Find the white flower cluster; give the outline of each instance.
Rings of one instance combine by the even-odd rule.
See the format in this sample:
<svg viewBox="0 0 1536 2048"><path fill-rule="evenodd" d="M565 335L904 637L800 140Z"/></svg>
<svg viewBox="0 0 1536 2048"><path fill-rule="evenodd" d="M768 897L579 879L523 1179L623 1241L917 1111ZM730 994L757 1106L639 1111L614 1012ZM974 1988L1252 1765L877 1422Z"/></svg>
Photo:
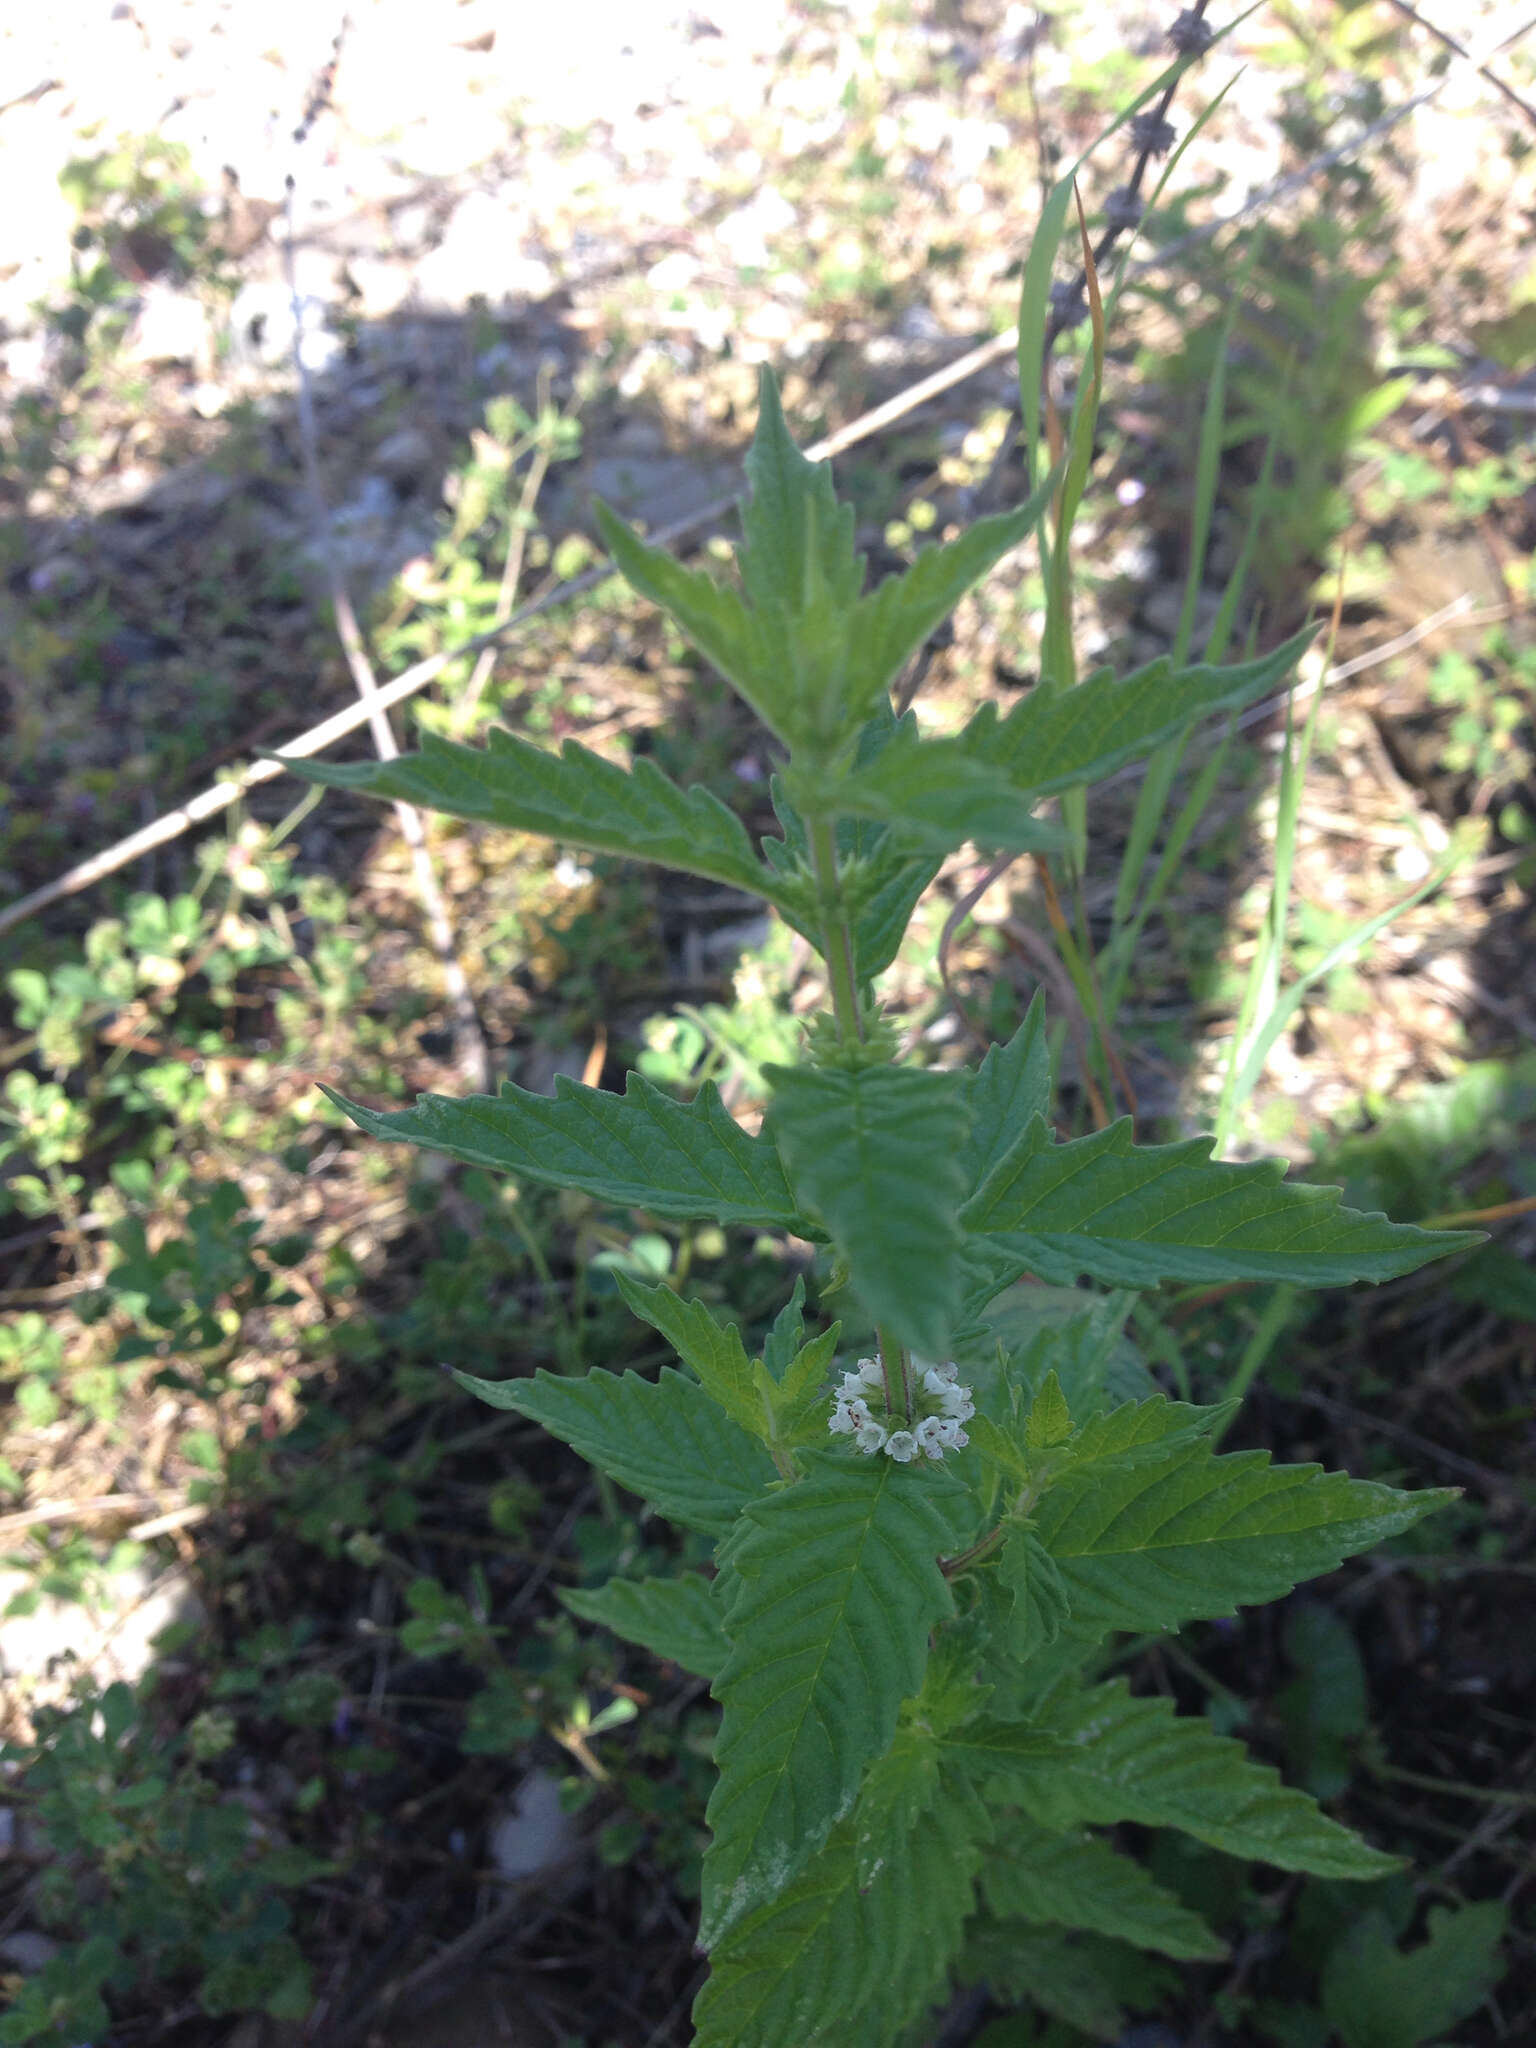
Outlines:
<svg viewBox="0 0 1536 2048"><path fill-rule="evenodd" d="M969 1440L961 1425L976 1413L969 1388L959 1384L957 1367L952 1363L922 1368L919 1380L921 1405L934 1409L915 1420L913 1426L891 1430L870 1411L869 1396L884 1389L884 1376L878 1359L861 1359L856 1369L844 1374L828 1425L831 1434L852 1436L857 1449L867 1456L882 1451L899 1463L910 1463L920 1454L937 1462L947 1450L964 1447Z"/></svg>

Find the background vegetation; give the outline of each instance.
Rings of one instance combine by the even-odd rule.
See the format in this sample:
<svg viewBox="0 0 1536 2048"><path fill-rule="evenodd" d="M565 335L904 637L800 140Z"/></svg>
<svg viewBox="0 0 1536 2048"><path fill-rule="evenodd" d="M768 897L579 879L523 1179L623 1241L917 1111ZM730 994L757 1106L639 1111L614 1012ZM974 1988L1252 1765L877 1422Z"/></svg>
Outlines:
<svg viewBox="0 0 1536 2048"><path fill-rule="evenodd" d="M0 1809L0 2043L199 2044L491 2038L654 2047L684 2039L710 1713L701 1686L577 1624L555 1597L685 1543L514 1417L477 1410L443 1378L651 1362L613 1276L671 1277L761 1331L807 1246L671 1224L381 1150L339 1119L317 1082L384 1105L474 1079L717 1082L742 1118L798 1035L799 943L731 897L438 820L425 827L279 780L0 935L0 1544L6 1775ZM1252 535L1250 600L1233 631L1265 645L1339 603L1328 686L1167 768L1166 823L1131 780L1095 808L1082 901L1060 907L1029 866L947 865L894 971L937 1061L971 1057L1046 987L1085 1128L1115 1106L1152 1138L1220 1126L1233 1152L1261 1143L1403 1221L1485 1216L1490 1244L1459 1267L1339 1298L1188 1288L1139 1302L1133 1331L1171 1391L1246 1399L1232 1438L1410 1485L1460 1484L1460 1507L1280 1609L1124 1651L1127 1672L1254 1742L1411 1868L1373 1889L1270 1879L1156 1836L1137 1846L1233 1943L1229 1962L1149 1972L1102 1953L996 1970L993 2003L951 2013L946 2044L1153 2040L1390 2048L1527 2039L1536 2020L1531 1917L1536 1433L1532 695L1533 276L1521 274L1536 121L1396 6L1312 3L1262 8L1236 41L1248 66L1173 175L1140 248L1176 241L1272 174L1307 173L1256 221L1130 283L1112 335L1078 603L1083 658L1137 661L1216 621L1216 592ZM282 232L155 135L80 136L57 182L71 214L30 373L7 378L1 864L15 898L355 696L328 600L340 575L383 677L599 570L484 659L455 660L398 715L401 731L514 729L656 760L764 827L771 761L724 691L601 565L586 510L595 489L658 526L735 488L757 359L776 361L797 430L837 429L1008 321L1043 178L1162 66L1164 21L1135 10L1003 8L968 6L787 7L768 95L717 143L715 212L658 245L590 190L544 287L437 315L336 297L304 421L281 340L265 359L249 292ZM1018 496L1006 356L839 458L876 574L953 520ZM926 654L919 714L946 723L1031 682L1039 575L1016 561ZM158 290L204 309L213 359L145 353ZM1104 1062L1060 936L1090 933L1112 998ZM519 146L555 171L603 143L531 111ZM1237 68L1219 49L1179 98L1181 135ZM352 151L345 45L315 132ZM1126 165L1111 149L1085 202L1099 220ZM1508 91L1530 98L1528 51L1489 60ZM1188 532L1209 503L1209 553L1189 567ZM582 233L629 258L584 271ZM727 547L725 516L695 527L689 546ZM317 541L305 447L329 510ZM1362 139L1421 92L1424 111Z"/></svg>

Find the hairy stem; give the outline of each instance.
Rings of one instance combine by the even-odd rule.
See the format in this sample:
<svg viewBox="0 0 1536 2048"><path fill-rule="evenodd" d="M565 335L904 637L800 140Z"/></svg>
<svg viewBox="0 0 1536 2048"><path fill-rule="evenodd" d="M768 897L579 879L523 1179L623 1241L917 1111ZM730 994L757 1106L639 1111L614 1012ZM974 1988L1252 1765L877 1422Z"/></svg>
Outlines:
<svg viewBox="0 0 1536 2048"><path fill-rule="evenodd" d="M833 821L826 816L808 819L808 835L822 918L824 955L827 965L832 1005L840 1042L848 1044L863 1042L863 1030L859 1012L851 930L842 896L837 861Z"/></svg>
<svg viewBox="0 0 1536 2048"><path fill-rule="evenodd" d="M910 1353L887 1326L877 1326L877 1343L884 1381L888 1412L899 1412L909 1424L915 1412L915 1379Z"/></svg>

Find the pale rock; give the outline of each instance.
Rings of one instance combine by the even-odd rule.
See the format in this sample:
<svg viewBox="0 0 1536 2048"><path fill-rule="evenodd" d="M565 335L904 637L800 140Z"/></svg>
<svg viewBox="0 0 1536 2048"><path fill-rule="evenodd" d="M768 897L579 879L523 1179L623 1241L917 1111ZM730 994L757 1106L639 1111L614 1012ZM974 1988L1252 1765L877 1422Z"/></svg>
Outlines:
<svg viewBox="0 0 1536 2048"><path fill-rule="evenodd" d="M385 319L400 309L410 297L413 287L412 271L405 262L374 256L354 256L347 262L346 275L353 288L350 310L365 320Z"/></svg>
<svg viewBox="0 0 1536 2048"><path fill-rule="evenodd" d="M795 224L797 217L794 207L773 186L765 186L746 204L728 216L715 228L715 238L731 261L739 268L765 268L772 259L774 245Z"/></svg>
<svg viewBox="0 0 1536 2048"><path fill-rule="evenodd" d="M123 359L131 364L180 363L195 365L202 359L208 346L208 325L204 308L194 297L165 285L150 283L143 288L137 312L123 342Z"/></svg>
<svg viewBox="0 0 1536 2048"><path fill-rule="evenodd" d="M100 1687L119 1681L136 1684L156 1660L155 1639L175 1623L204 1623L207 1611L181 1571L159 1572L155 1561L147 1557L103 1579L91 1604L43 1596L30 1613L6 1613L13 1599L34 1589L32 1575L19 1571L0 1572L0 1680L38 1682L47 1679L51 1665L72 1655L75 1668Z"/></svg>
<svg viewBox="0 0 1536 2048"><path fill-rule="evenodd" d="M228 316L232 353L242 366L275 369L287 366L293 357L296 325L300 336L300 355L305 367L317 375L330 368L345 346L329 325L331 309L326 295L306 289L301 275L297 303L285 284L275 280L249 282L236 296Z"/></svg>
<svg viewBox="0 0 1536 2048"><path fill-rule="evenodd" d="M406 426L389 435L375 451L372 460L372 468L395 484L407 486L420 482L432 468L434 457L433 443L428 435L418 427Z"/></svg>
<svg viewBox="0 0 1536 2048"><path fill-rule="evenodd" d="M93 580L91 571L76 557L63 552L50 556L35 566L27 578L28 588L33 594L67 598L79 595Z"/></svg>
<svg viewBox="0 0 1536 2048"><path fill-rule="evenodd" d="M428 252L417 268L416 289L422 303L460 310L477 294L496 307L515 301L529 302L548 297L556 287L556 276L543 258L523 252L525 212L509 195L478 191L469 193L454 210L437 247Z"/></svg>
<svg viewBox="0 0 1536 2048"><path fill-rule="evenodd" d="M19 1929L0 1939L0 1960L10 1965L24 1976L37 1974L60 1953L60 1943L42 1932L26 1929Z"/></svg>
<svg viewBox="0 0 1536 2048"><path fill-rule="evenodd" d="M518 1789L512 1809L493 1820L487 1832L487 1849L490 1860L503 1880L513 1881L534 1875L567 1857L578 1837L572 1820L561 1805L559 1781L542 1770L529 1771Z"/></svg>
<svg viewBox="0 0 1536 2048"><path fill-rule="evenodd" d="M697 276L699 267L696 258L680 250L670 253L651 266L646 275L646 285L659 294L670 294L688 291Z"/></svg>

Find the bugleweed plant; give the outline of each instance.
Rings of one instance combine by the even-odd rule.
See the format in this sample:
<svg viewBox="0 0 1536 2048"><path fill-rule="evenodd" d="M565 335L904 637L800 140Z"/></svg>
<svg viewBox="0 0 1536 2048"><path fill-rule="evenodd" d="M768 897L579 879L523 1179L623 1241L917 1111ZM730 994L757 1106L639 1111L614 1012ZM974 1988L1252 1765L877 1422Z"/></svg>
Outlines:
<svg viewBox="0 0 1536 2048"><path fill-rule="evenodd" d="M1092 438L1072 422L1061 460L1018 511L989 517L867 593L850 509L793 443L765 374L734 589L679 564L600 508L602 535L625 578L664 610L769 727L785 759L773 793L782 833L756 849L740 821L706 790L680 788L643 757L627 772L568 740L557 756L499 730L483 752L429 737L419 755L380 765L291 764L309 778L671 867L759 895L821 953L830 1005L810 1021L801 1062L764 1067L772 1098L760 1134L733 1122L712 1083L683 1103L631 1072L623 1096L558 1079L553 1099L519 1089L381 1113L335 1098L363 1130L646 1213L789 1234L822 1246L872 1339L843 1353L840 1324L807 1337L799 1282L757 1356L701 1302L619 1275L625 1300L676 1352L676 1367L462 1383L493 1405L534 1418L661 1515L714 1541L714 1568L567 1595L571 1608L708 1680L721 1709L699 1931L711 1968L694 2013L703 2048L893 2048L958 1976L1060 2009L1052 1979L1114 1974L1134 1948L1181 1960L1220 1956L1216 1935L1101 1832L1124 1822L1182 1831L1228 1854L1335 1879L1369 1879L1396 1867L1230 1739L1107 1673L1109 1644L1273 1599L1412 1524L1444 1499L1213 1447L1232 1410L1165 1399L1120 1334L1135 1292L1163 1282L1381 1282L1473 1240L1342 1208L1337 1190L1285 1183L1279 1165L1216 1162L1209 1140L1137 1146L1129 1119L1063 1142L1052 1125L1052 1073L1042 1004L972 1072L906 1060L875 990L943 856L957 848L1071 851L1086 787L1211 712L1235 710L1281 685L1308 636L1235 666L1159 661L1128 675L1072 673L1066 545ZM1047 559L1042 679L1005 717L988 705L957 735L927 738L889 694L904 664L979 578L1034 535ZM1025 379L1033 477L1041 410ZM1060 795L1064 828L1035 815Z"/></svg>

